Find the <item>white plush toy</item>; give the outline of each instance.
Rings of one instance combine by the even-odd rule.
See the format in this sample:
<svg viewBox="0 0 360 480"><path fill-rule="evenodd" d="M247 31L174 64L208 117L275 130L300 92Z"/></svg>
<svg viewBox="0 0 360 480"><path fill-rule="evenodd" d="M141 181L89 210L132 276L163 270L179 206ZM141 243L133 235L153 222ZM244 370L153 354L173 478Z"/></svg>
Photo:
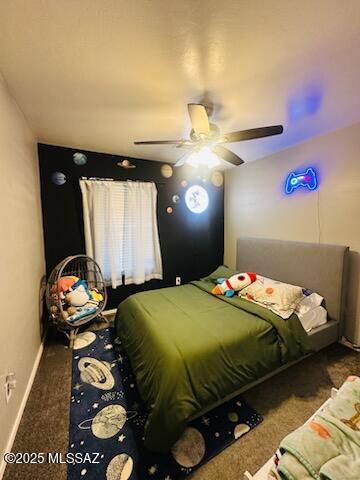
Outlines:
<svg viewBox="0 0 360 480"><path fill-rule="evenodd" d="M81 307L85 305L90 299L89 291L88 290L85 284L79 284L75 289L66 294L65 299L66 303L69 305L76 307Z"/></svg>
<svg viewBox="0 0 360 480"><path fill-rule="evenodd" d="M227 297L232 297L236 291L239 291L248 286L256 280L256 274L252 272L246 272L244 273L239 273L232 276L228 279L220 278L216 280L218 284L213 288L212 293L216 295L224 295Z"/></svg>

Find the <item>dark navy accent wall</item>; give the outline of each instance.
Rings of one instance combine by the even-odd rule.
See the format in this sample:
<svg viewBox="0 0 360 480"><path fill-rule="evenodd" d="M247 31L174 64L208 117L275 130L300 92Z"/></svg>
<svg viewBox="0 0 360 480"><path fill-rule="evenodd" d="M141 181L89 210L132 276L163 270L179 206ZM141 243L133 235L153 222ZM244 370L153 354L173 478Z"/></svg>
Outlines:
<svg viewBox="0 0 360 480"><path fill-rule="evenodd" d="M109 298L107 308L115 308L126 296L139 291L175 285L175 276L182 276L182 284L208 274L223 262L224 238L224 195L223 186L215 186L211 180L212 170L187 167L173 168L173 174L169 179L161 175L161 168L165 163L100 153L90 152L83 150L40 144L38 148L39 156L45 249L47 271L48 275L54 266L67 256L85 252L82 211L82 202L79 181L80 176L91 177L112 178L116 180L130 180L153 181L157 184L158 196L158 223L163 265L163 280L153 280L140 285L119 286L116 290L108 288ZM192 214L186 207L184 197L186 189L193 184L200 184L207 190L209 197L209 207L203 214ZM72 155L77 152L85 153L88 162L83 165L76 165ZM61 185L54 184L51 177L55 171L65 174L66 182ZM123 169L116 165L125 158L129 159L137 167L133 169ZM180 199L179 203L173 203L173 195L179 195ZM173 213L167 214L167 207L172 207Z"/></svg>

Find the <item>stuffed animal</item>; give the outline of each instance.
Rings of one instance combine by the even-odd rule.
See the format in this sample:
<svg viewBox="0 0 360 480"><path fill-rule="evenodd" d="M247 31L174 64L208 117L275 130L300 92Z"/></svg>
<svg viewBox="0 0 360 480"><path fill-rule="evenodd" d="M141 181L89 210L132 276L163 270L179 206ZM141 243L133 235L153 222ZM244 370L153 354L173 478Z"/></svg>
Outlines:
<svg viewBox="0 0 360 480"><path fill-rule="evenodd" d="M94 289L95 290L90 290L90 293L92 297L92 299L98 303L102 301L103 299L103 295L101 293Z"/></svg>
<svg viewBox="0 0 360 480"><path fill-rule="evenodd" d="M246 272L244 273L238 273L234 275L228 279L221 278L217 280L218 285L214 287L211 293L218 295L224 295L227 297L232 297L235 293L237 291L241 290L246 287L252 283L256 280L256 274L252 272Z"/></svg>
<svg viewBox="0 0 360 480"><path fill-rule="evenodd" d="M82 307L91 299L91 295L88 289L85 281L79 280L73 286L71 291L66 294L65 299L66 303L71 306L78 307Z"/></svg>
<svg viewBox="0 0 360 480"><path fill-rule="evenodd" d="M53 293L59 292L60 293L68 291L78 280L79 282L79 278L75 276L64 276L59 279L57 283L52 286L51 291Z"/></svg>
<svg viewBox="0 0 360 480"><path fill-rule="evenodd" d="M80 286L83 286L87 293L90 299L91 295L91 294L86 281L78 279L76 283L75 282L71 288L71 290L75 290L76 289Z"/></svg>

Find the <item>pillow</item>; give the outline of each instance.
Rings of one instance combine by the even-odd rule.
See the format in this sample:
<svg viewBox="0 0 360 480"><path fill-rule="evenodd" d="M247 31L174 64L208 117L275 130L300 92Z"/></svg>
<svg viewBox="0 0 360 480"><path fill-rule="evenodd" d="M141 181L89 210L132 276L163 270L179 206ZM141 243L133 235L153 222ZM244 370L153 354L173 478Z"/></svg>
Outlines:
<svg viewBox="0 0 360 480"><path fill-rule="evenodd" d="M221 265L213 272L207 276L201 279L201 280L206 281L210 281L214 283L217 283L218 278L229 278L236 273L236 270L231 269L224 265Z"/></svg>
<svg viewBox="0 0 360 480"><path fill-rule="evenodd" d="M313 292L308 295L305 294L302 299L296 307L296 313L302 315L320 306L321 306L322 303L324 299L318 294L314 292Z"/></svg>
<svg viewBox="0 0 360 480"><path fill-rule="evenodd" d="M258 304L270 310L284 319L289 318L294 312L297 305L303 298L303 292L301 287L284 283L264 277L258 275L256 281L239 292L239 296L247 300Z"/></svg>
<svg viewBox="0 0 360 480"><path fill-rule="evenodd" d="M317 327L326 323L327 321L327 312L325 308L321 306L318 306L302 314L297 314L300 321L305 331L308 332Z"/></svg>

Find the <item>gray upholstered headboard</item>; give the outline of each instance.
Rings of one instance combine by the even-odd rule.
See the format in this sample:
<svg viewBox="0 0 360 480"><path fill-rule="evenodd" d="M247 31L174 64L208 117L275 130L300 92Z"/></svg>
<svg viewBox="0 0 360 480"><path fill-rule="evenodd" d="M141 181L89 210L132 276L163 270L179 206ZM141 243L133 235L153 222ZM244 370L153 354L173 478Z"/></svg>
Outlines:
<svg viewBox="0 0 360 480"><path fill-rule="evenodd" d="M348 247L344 246L265 239L255 238L240 238L237 242L237 270L242 271L251 271L281 281L308 288L321 294L324 298L330 319L340 321L340 332L343 328L344 292L347 265Z"/></svg>

